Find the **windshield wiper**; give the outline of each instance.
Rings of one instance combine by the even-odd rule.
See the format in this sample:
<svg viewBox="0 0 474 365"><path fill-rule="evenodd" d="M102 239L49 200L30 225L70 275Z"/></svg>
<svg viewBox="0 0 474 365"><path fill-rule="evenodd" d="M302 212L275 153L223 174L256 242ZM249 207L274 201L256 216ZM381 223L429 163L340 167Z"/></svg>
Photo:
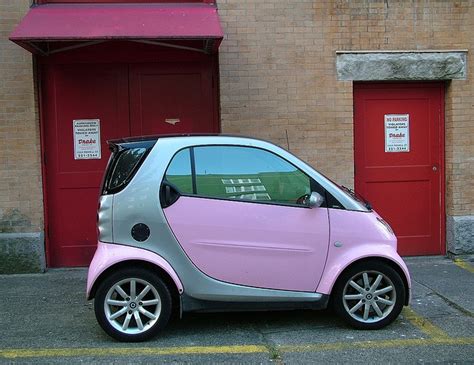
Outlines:
<svg viewBox="0 0 474 365"><path fill-rule="evenodd" d="M343 185L341 185L341 188L349 194L358 201L362 203L368 210L372 210L373 208L370 203L369 201L368 201L363 197L359 194L354 191L354 190L347 187Z"/></svg>

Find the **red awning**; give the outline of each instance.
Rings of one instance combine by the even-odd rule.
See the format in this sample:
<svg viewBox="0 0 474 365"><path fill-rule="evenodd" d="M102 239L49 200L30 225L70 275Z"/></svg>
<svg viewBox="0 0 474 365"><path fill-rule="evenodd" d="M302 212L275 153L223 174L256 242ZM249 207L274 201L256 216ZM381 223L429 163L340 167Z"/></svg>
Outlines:
<svg viewBox="0 0 474 365"><path fill-rule="evenodd" d="M143 41L160 45L193 49L182 45L173 45L171 41L202 41L202 48L194 49L209 53L216 51L223 37L223 33L215 5L200 3L182 3L176 4L163 3L159 4L46 4L32 7L19 24L10 35L10 40L35 53L47 54L90 44L111 40L120 40ZM56 42L62 42L68 46L60 48ZM54 48L50 47L51 42L55 42Z"/></svg>

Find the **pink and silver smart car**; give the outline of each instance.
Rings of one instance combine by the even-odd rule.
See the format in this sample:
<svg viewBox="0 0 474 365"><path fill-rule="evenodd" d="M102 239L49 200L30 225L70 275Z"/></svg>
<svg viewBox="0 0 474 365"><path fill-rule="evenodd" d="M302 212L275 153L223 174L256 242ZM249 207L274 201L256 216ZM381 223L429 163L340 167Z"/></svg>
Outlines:
<svg viewBox="0 0 474 365"><path fill-rule="evenodd" d="M120 341L143 341L160 332L166 325L172 312L261 310L284 309L322 309L331 304L342 318L351 326L362 329L378 329L392 322L409 301L411 282L406 266L396 251L397 240L389 225L364 202L347 189L338 186L287 151L268 142L244 137L217 135L198 135L194 136L163 136L125 139L108 142L113 152L104 179L98 214L99 243L88 273L87 296L94 301L97 320L106 333Z"/></svg>

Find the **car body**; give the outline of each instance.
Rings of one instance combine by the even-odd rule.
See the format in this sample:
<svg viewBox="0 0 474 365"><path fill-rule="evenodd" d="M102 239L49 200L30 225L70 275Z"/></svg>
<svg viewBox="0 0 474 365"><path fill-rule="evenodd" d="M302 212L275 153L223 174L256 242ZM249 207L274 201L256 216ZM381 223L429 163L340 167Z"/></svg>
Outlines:
<svg viewBox="0 0 474 365"><path fill-rule="evenodd" d="M340 187L289 152L267 141L237 136L215 135L180 135L131 138L108 142L113 152L105 175L98 211L99 245L89 269L86 297L95 299L95 311L99 323L110 336L123 341L140 341L148 339L164 328L172 312L292 309L304 308L323 309L331 302L339 314L352 326L365 329L381 328L394 320L410 299L410 277L406 266L396 251L396 237L387 223L349 190Z"/></svg>

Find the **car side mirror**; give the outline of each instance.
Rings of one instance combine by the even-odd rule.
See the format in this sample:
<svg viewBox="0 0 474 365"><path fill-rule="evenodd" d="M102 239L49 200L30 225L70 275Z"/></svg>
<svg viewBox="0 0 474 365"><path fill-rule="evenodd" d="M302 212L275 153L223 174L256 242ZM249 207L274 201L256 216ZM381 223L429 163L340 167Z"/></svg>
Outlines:
<svg viewBox="0 0 474 365"><path fill-rule="evenodd" d="M319 207L324 203L324 199L322 195L317 192L312 192L308 199L307 203L310 208Z"/></svg>

